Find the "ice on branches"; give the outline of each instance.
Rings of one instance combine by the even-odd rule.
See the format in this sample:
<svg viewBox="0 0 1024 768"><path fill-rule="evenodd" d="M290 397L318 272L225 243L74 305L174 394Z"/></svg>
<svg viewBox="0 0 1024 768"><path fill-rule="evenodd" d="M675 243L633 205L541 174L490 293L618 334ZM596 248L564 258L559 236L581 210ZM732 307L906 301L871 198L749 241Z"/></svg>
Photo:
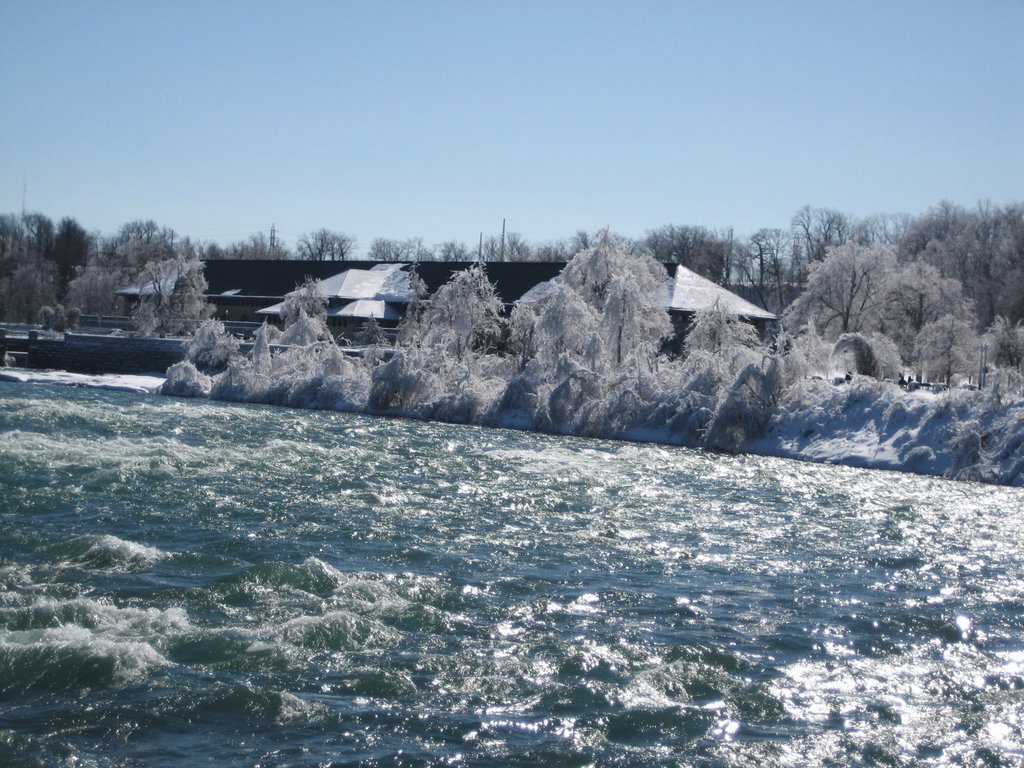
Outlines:
<svg viewBox="0 0 1024 768"><path fill-rule="evenodd" d="M877 334L849 331L836 345L819 335L821 324L806 320L800 334L784 329L768 345L738 316L715 303L693 314L680 355L667 353L672 326L666 307L669 279L663 265L604 234L595 245L576 254L557 278L535 289L507 312L481 264L458 272L430 297L419 291L399 329L396 346L382 346L380 334L368 336L369 346L360 355L336 346L321 318L296 305L283 335L264 324L247 351L235 351L225 362L222 329L207 323L196 336L192 357L210 376L188 361L170 369L163 391L169 394L541 430L562 434L649 440L735 452L748 450L825 461L840 461L1024 484L1024 465L1013 446L1024 445L1024 403L988 407L960 392L925 401L870 376L889 376L900 361L898 345ZM957 340L938 320L927 352L938 360ZM829 369L841 361L852 373L849 385L832 386ZM998 349L1008 357L1016 351L1016 329L1003 330Z"/></svg>

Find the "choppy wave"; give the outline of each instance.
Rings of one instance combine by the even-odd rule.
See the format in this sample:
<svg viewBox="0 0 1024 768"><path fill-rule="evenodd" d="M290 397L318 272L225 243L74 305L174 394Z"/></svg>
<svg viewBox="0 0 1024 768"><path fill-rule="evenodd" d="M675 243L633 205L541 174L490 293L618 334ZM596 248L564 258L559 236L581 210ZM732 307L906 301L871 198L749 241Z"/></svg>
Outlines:
<svg viewBox="0 0 1024 768"><path fill-rule="evenodd" d="M1015 765L1024 760L1024 556L1024 500L1020 490L774 460L350 416L70 391L23 414L24 393L0 404L11 430L0 443L0 675L0 765L170 765L219 762L228 765L757 765Z"/></svg>

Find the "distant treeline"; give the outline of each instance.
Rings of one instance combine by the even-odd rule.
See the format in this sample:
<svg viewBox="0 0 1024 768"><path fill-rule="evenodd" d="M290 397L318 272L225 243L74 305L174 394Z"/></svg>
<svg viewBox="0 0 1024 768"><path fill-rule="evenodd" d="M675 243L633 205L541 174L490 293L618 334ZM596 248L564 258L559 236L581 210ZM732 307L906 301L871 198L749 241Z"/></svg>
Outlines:
<svg viewBox="0 0 1024 768"><path fill-rule="evenodd" d="M652 230L638 240L623 239L631 249L643 250L662 263L679 263L777 313L785 310L806 290L814 266L821 263L832 249L845 245L887 249L900 266L918 262L932 266L941 278L958 281L976 313L978 330L988 328L998 316L1013 325L1024 318L1024 203L1001 206L982 203L971 209L943 201L922 215L884 214L859 219L833 209L806 206L795 213L787 227L761 229L747 236L701 226L669 224ZM127 222L112 236L89 231L71 216L55 222L41 213L0 215L0 319L35 323L42 308L60 305L94 315L118 311L114 292L137 279L147 265L176 257L199 258L344 260L355 257L357 238L340 230L320 229L302 236L291 246L275 234L258 233L228 245L194 240L150 220ZM420 238L401 240L375 238L360 258L384 261L470 260L480 257L487 261L563 261L594 244L597 234L580 230L565 239L533 244L516 231L482 238L472 246L453 240L429 246Z"/></svg>

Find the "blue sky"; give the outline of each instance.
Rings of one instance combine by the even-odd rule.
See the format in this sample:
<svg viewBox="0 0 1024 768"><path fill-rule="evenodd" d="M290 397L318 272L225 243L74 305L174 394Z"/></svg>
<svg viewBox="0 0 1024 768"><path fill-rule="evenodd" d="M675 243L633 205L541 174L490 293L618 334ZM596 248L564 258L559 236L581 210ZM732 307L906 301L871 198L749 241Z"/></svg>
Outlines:
<svg viewBox="0 0 1024 768"><path fill-rule="evenodd" d="M150 218L193 238L229 242L275 227L288 243L321 226L354 234L363 253L374 237L421 237L428 244L500 233L502 220L533 243L604 227L633 238L668 223L732 228L742 236L763 227L785 227L800 206L833 207L857 217L879 212L920 214L941 200L1003 204L1024 200L1024 2L744 2L626 1L288 2L219 0L150 2L0 0L0 212L35 210L109 234L129 219Z"/></svg>

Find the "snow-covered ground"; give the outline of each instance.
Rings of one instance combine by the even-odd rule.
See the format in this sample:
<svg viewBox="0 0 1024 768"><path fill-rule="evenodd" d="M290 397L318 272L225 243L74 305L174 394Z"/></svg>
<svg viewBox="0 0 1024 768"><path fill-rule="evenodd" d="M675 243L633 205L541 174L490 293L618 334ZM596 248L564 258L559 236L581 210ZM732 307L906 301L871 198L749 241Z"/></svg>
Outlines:
<svg viewBox="0 0 1024 768"><path fill-rule="evenodd" d="M165 381L164 377L116 374L83 374L51 370L37 370L13 368L0 368L0 381L28 383L41 383L143 393L156 392Z"/></svg>
<svg viewBox="0 0 1024 768"><path fill-rule="evenodd" d="M1001 398L997 392L951 391L939 394L906 392L894 385L861 379L848 386L833 386L823 382L809 389L802 399L787 408L777 410L770 419L765 434L749 443L746 450L759 454L871 468L896 470L1019 486L1024 486L1024 398Z"/></svg>

